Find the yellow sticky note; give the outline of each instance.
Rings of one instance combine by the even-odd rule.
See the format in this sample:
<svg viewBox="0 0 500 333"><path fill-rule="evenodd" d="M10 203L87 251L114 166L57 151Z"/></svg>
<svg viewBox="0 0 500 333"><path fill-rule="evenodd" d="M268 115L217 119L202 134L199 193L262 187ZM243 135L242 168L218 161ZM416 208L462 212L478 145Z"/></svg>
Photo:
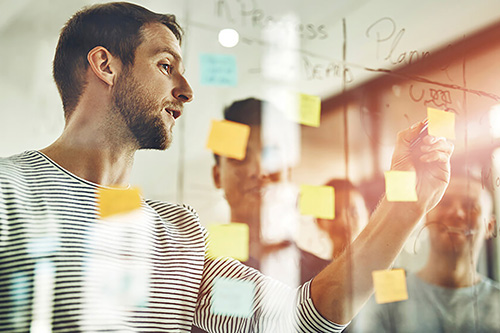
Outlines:
<svg viewBox="0 0 500 333"><path fill-rule="evenodd" d="M413 171L386 171L385 176L386 196L388 201L397 202L404 202L417 201L416 184L416 173Z"/></svg>
<svg viewBox="0 0 500 333"><path fill-rule="evenodd" d="M219 121L215 120L212 120L211 128L206 147L212 150L216 154L240 160L244 159L246 154L246 150L250 133L250 126L235 122L224 120Z"/></svg>
<svg viewBox="0 0 500 333"><path fill-rule="evenodd" d="M100 217L103 218L114 215L119 214L127 213L140 208L141 206L141 200L140 191L138 188L122 189L99 188L97 192L97 196L98 212Z"/></svg>
<svg viewBox="0 0 500 333"><path fill-rule="evenodd" d="M321 102L320 97L312 95L302 94L302 92L299 96L299 107L298 122L302 124L314 127L320 127Z"/></svg>
<svg viewBox="0 0 500 333"><path fill-rule="evenodd" d="M251 316L252 312L255 293L255 286L253 282L244 280L221 277L214 278L214 285L212 295L212 303L211 312L215 314L247 318Z"/></svg>
<svg viewBox="0 0 500 333"><path fill-rule="evenodd" d="M372 275L375 293L375 299L378 304L394 302L408 299L408 295L407 288L405 272L403 269L395 269L393 270L385 270L373 271Z"/></svg>
<svg viewBox="0 0 500 333"><path fill-rule="evenodd" d="M433 136L440 137L444 137L450 139L455 139L455 114L452 112L448 112L431 108L427 108L428 126L428 133Z"/></svg>
<svg viewBox="0 0 500 333"><path fill-rule="evenodd" d="M300 197L299 201L300 211L301 215L309 215L320 218L331 219L335 219L335 192L333 187L329 186L300 185Z"/></svg>
<svg viewBox="0 0 500 333"><path fill-rule="evenodd" d="M222 257L230 257L242 261L248 260L249 254L249 228L247 224L241 223L231 223L227 224L212 224L208 226L209 238L208 255L213 258Z"/></svg>

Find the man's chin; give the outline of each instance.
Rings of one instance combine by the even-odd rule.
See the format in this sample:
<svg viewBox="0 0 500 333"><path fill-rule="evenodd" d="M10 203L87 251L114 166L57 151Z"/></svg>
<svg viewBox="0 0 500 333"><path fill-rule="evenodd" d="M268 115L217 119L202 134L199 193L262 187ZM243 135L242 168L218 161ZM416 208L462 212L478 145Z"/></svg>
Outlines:
<svg viewBox="0 0 500 333"><path fill-rule="evenodd" d="M168 149L169 148L170 148L172 141L171 139L166 139L164 140L146 143L141 144L139 150L159 150L163 151Z"/></svg>

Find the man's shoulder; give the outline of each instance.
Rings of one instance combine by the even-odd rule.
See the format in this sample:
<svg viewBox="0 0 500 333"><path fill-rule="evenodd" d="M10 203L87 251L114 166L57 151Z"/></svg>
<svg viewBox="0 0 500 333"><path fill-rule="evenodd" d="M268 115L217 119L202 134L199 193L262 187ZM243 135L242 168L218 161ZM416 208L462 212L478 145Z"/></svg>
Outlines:
<svg viewBox="0 0 500 333"><path fill-rule="evenodd" d="M155 215L159 216L167 228L168 227L171 231L176 230L175 233L180 236L186 237L192 240L194 237L202 242L206 235L206 230L201 224L198 215L194 209L188 205L171 203L159 200L145 199L145 203L154 211Z"/></svg>
<svg viewBox="0 0 500 333"><path fill-rule="evenodd" d="M16 155L6 156L0 157L0 167L9 166L15 165L19 163L23 156L27 154L27 152L23 152L25 153L14 154Z"/></svg>
<svg viewBox="0 0 500 333"><path fill-rule="evenodd" d="M30 158L37 157L31 152L27 151L22 153L6 157L0 157L0 178L8 179L9 178L18 176L24 172L26 168L29 163Z"/></svg>
<svg viewBox="0 0 500 333"><path fill-rule="evenodd" d="M165 201L149 199L145 199L146 204L154 210L158 214L164 219L173 222L194 222L199 225L199 217L197 213L191 206L183 204L170 203Z"/></svg>
<svg viewBox="0 0 500 333"><path fill-rule="evenodd" d="M172 203L160 200L150 199L145 199L145 202L158 213L184 213L192 216L198 219L198 215L194 209L190 205Z"/></svg>

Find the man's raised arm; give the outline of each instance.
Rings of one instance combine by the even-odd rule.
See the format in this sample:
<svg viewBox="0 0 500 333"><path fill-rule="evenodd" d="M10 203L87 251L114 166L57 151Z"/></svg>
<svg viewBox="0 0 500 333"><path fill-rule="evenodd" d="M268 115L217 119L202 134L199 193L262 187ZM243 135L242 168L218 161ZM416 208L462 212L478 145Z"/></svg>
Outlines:
<svg viewBox="0 0 500 333"><path fill-rule="evenodd" d="M345 252L313 279L311 286L311 295L315 306L322 315L333 322L344 324L350 321L357 313L373 292L372 271L389 268L400 251L411 231L421 218L439 202L449 182L450 172L450 159L453 149L453 145L445 140L427 136L422 141L420 162L412 162L410 144L418 135L424 124L419 122L410 129L399 132L390 170L407 171L416 171L417 177L417 184L416 189L418 198L417 202L390 202L384 197L372 215L368 224L362 232Z"/></svg>

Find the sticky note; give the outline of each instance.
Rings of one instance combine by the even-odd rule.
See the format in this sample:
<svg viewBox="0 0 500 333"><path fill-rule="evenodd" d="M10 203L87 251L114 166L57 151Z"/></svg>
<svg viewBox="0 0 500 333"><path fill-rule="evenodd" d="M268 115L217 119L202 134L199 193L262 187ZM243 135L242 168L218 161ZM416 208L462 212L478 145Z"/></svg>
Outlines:
<svg viewBox="0 0 500 333"><path fill-rule="evenodd" d="M440 137L444 137L450 139L455 139L455 114L452 112L448 112L431 108L427 108L427 115L429 123L428 128L429 135Z"/></svg>
<svg viewBox="0 0 500 333"><path fill-rule="evenodd" d="M245 158L249 135L250 135L250 126L235 122L224 120L219 121L215 120L212 120L211 127L206 147L211 150L216 154L240 160Z"/></svg>
<svg viewBox="0 0 500 333"><path fill-rule="evenodd" d="M416 173L413 171L386 171L385 175L386 197L388 201L395 202L404 202L417 201L416 184Z"/></svg>
<svg viewBox="0 0 500 333"><path fill-rule="evenodd" d="M238 77L237 70L236 58L234 55L226 54L200 54L200 67L201 83L202 85L219 86L236 86Z"/></svg>
<svg viewBox="0 0 500 333"><path fill-rule="evenodd" d="M300 212L303 215L309 215L320 218L331 219L335 219L335 192L333 187L329 186L300 185L300 196L299 200Z"/></svg>
<svg viewBox="0 0 500 333"><path fill-rule="evenodd" d="M122 189L99 188L97 194L98 213L101 218L104 218L109 216L131 212L141 207L141 202L140 191L138 188Z"/></svg>
<svg viewBox="0 0 500 333"><path fill-rule="evenodd" d="M253 282L243 280L220 277L214 279L214 284L212 294L212 301L211 312L215 314L249 318L252 313L253 301L255 293L255 287Z"/></svg>
<svg viewBox="0 0 500 333"><path fill-rule="evenodd" d="M316 96L299 93L298 95L299 107L298 122L302 124L314 127L319 127L320 123L321 103L320 97Z"/></svg>
<svg viewBox="0 0 500 333"><path fill-rule="evenodd" d="M247 224L241 223L231 223L227 224L212 224L208 226L209 238L208 255L213 258L222 257L230 257L242 261L248 260L249 254L249 228Z"/></svg>
<svg viewBox="0 0 500 333"><path fill-rule="evenodd" d="M372 275L375 293L375 301L379 304L394 302L408 299L408 295L407 288L405 272L403 269L395 269L393 270L385 270L373 271Z"/></svg>

